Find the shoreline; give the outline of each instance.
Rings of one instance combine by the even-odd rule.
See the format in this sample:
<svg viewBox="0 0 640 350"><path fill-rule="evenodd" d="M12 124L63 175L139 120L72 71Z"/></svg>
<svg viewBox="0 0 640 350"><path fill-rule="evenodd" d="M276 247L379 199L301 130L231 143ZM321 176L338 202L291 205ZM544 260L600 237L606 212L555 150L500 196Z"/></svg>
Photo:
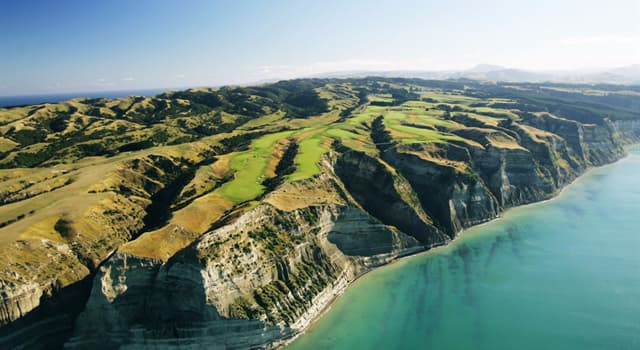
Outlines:
<svg viewBox="0 0 640 350"><path fill-rule="evenodd" d="M273 343L273 349L283 349L305 334L312 326L318 322L320 318L330 311L334 303L345 293L348 288L362 277L373 271L383 267L387 267L402 261L419 256L439 251L441 249L449 246L454 243L460 242L463 238L469 236L464 234L470 230L479 228L489 224L494 223L503 218L506 214L515 209L525 209L529 207L546 204L558 199L565 193L568 188L575 185L584 180L587 176L596 171L606 169L629 157L631 149L638 147L640 145L636 143L624 146L624 155L613 162L599 166L587 168L584 172L568 183L547 199L507 208L496 217L487 221L465 228L457 233L454 238L443 244L422 249L404 254L400 254L395 258L386 263L373 267L362 272L346 283L343 284L338 281L335 285L340 287L334 290L325 290L335 296L324 305L319 312L306 320L305 324L296 334L289 338ZM317 296L321 296L326 291L324 291Z"/></svg>

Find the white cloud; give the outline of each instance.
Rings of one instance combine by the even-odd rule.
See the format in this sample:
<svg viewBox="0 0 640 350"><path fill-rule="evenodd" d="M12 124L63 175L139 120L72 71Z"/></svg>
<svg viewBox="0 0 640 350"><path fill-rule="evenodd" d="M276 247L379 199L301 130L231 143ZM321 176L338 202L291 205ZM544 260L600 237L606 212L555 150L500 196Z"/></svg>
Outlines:
<svg viewBox="0 0 640 350"><path fill-rule="evenodd" d="M132 81L136 80L132 77L126 77L121 79L124 81Z"/></svg>
<svg viewBox="0 0 640 350"><path fill-rule="evenodd" d="M183 79L181 78L185 78L185 75L183 74L180 74L176 75L176 78Z"/></svg>
<svg viewBox="0 0 640 350"><path fill-rule="evenodd" d="M425 60L393 61L370 59L353 58L351 59L328 61L320 61L307 64L285 65L268 65L257 67L257 74L262 78L277 78L284 79L289 78L311 76L324 73L356 71L382 71L405 70L435 70L449 68L441 66L434 66L432 62Z"/></svg>
<svg viewBox="0 0 640 350"><path fill-rule="evenodd" d="M616 34L608 34L562 37L552 47L539 51L540 55L532 62L533 55L522 60L528 68L557 69L602 69L637 64L640 60L640 34L632 33L620 33ZM549 50L554 53L549 55Z"/></svg>
<svg viewBox="0 0 640 350"><path fill-rule="evenodd" d="M99 78L96 82L89 84L91 86L101 88L109 88L117 86L118 85L114 82L106 80L108 79L103 78Z"/></svg>
<svg viewBox="0 0 640 350"><path fill-rule="evenodd" d="M260 66L259 68L258 66L258 71L262 74L270 74L272 72L273 68L272 66Z"/></svg>
<svg viewBox="0 0 640 350"><path fill-rule="evenodd" d="M593 36L571 37L563 38L561 41L562 44L570 46L592 46L630 44L640 44L640 35L597 35Z"/></svg>

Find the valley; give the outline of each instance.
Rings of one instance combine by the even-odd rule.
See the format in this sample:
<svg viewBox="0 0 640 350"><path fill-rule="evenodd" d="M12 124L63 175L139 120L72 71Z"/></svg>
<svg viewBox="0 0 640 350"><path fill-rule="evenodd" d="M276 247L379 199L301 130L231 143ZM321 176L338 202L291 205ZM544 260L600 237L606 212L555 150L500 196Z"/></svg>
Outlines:
<svg viewBox="0 0 640 350"><path fill-rule="evenodd" d="M0 296L0 345L4 348L177 348L206 344L229 349L271 347L298 335L359 275L404 256L447 244L467 228L493 220L509 208L551 198L585 171L623 158L626 146L640 141L640 89L626 86L514 83L486 83L469 80L432 80L370 77L346 79L303 79L246 87L199 88L144 97L74 99L58 103L0 108Z"/></svg>

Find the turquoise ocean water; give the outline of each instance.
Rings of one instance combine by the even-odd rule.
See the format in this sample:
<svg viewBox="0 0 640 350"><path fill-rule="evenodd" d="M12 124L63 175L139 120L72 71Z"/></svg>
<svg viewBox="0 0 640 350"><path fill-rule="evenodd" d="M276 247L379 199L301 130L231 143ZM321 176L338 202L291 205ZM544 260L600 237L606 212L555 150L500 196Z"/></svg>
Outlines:
<svg viewBox="0 0 640 350"><path fill-rule="evenodd" d="M630 349L640 349L640 148L634 148L628 157L612 165L591 171L570 186L557 198L551 201L510 210L499 220L466 231L450 245L393 263L365 275L348 289L306 334L289 346L288 350L311 349Z"/></svg>

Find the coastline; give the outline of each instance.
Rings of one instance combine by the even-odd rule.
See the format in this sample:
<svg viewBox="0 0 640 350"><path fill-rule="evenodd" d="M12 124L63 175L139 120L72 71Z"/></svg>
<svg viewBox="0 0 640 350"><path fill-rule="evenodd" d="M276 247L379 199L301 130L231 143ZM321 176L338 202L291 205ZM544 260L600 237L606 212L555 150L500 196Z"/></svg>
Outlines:
<svg viewBox="0 0 640 350"><path fill-rule="evenodd" d="M629 157L631 149L638 147L640 143L634 143L624 146L624 155L613 162L599 166L587 168L586 170L547 199L507 208L496 217L487 221L465 228L457 233L454 238L441 245L429 247L422 247L421 249L411 252L407 252L385 263L365 270L355 276L352 280L341 283L342 281L338 281L334 284L339 288L332 286L321 293L315 298L319 298L326 293L334 296L329 300L327 300L325 305L319 307L320 311L306 319L302 322L303 326L291 337L271 344L273 349L283 349L303 335L327 313L342 294L344 294L349 287L362 277L369 273L382 267L386 267L408 259L427 254L436 252L455 243L462 241L464 238L469 236L464 234L471 230L499 221L508 213L515 209L524 209L535 206L546 204L560 198L571 187L578 184L585 179L593 172L606 169ZM315 308L311 307L305 314Z"/></svg>

